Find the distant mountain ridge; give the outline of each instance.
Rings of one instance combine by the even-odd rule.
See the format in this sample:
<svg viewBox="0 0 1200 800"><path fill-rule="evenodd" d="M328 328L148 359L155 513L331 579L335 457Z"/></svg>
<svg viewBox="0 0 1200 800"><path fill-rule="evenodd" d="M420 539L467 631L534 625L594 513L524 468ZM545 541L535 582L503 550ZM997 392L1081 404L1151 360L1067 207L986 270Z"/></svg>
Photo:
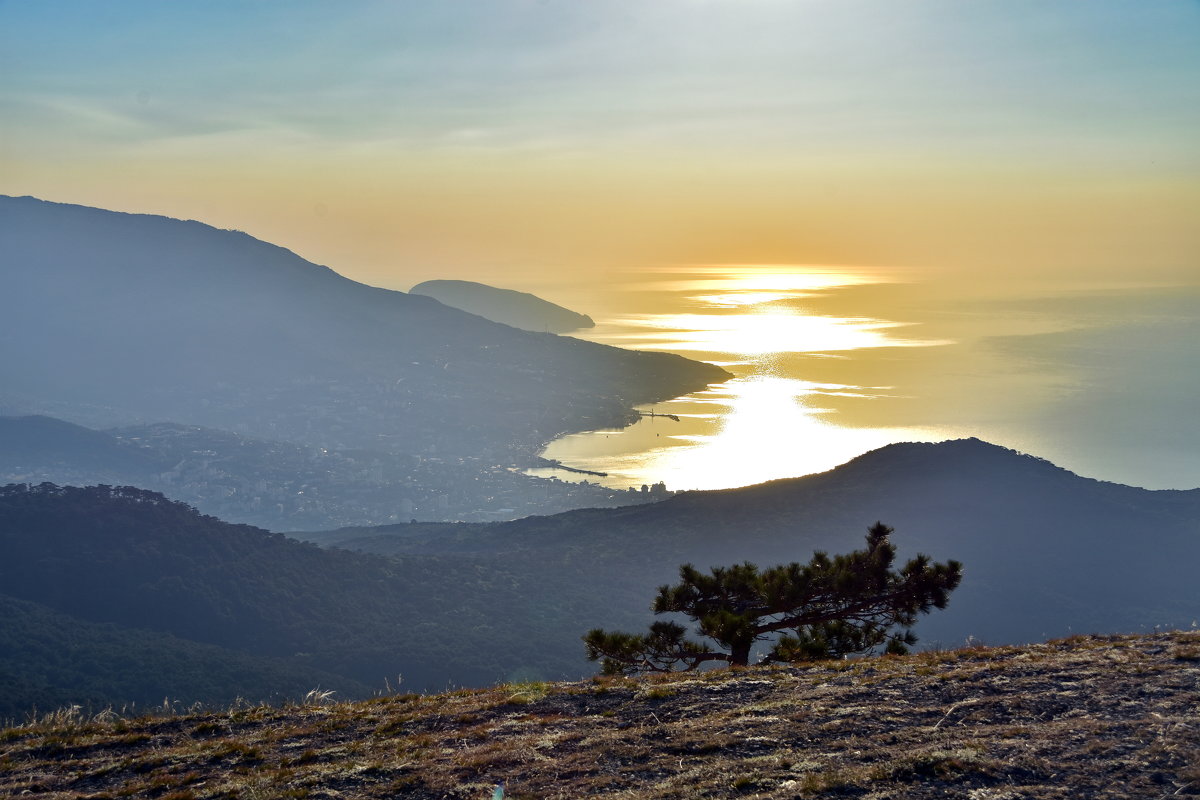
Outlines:
<svg viewBox="0 0 1200 800"><path fill-rule="evenodd" d="M409 293L430 296L447 305L514 327L531 331L559 333L594 327L594 321L588 316L563 307L526 292L500 288L477 282L458 280L429 280L410 287Z"/></svg>
<svg viewBox="0 0 1200 800"><path fill-rule="evenodd" d="M5 291L0 292L0 409L10 413L43 413L97 426L168 420L314 444L473 456L526 453L563 432L624 423L633 404L676 396L729 377L722 369L668 354L631 352L564 337L519 331L446 306L430 298L366 286L246 234L163 217L129 214L25 198L0 197L0 247Z"/></svg>

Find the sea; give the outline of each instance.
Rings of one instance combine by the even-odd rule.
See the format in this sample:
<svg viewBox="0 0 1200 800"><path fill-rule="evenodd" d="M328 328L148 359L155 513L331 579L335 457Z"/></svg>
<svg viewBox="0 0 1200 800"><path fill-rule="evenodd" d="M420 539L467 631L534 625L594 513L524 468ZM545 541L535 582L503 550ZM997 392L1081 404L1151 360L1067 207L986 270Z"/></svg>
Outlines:
<svg viewBox="0 0 1200 800"><path fill-rule="evenodd" d="M628 488L661 483L671 490L721 489L822 472L887 443L975 437L1044 458L1087 477L1156 489L1200 488L1200 287L1123 278L958 275L897 268L808 265L698 264L650 266L610 273L601 284L561 282L537 293L593 317L597 325L569 335L626 348L671 352L720 365L733 377L692 393L637 408L642 419L627 428L574 433L549 443L542 456L599 475L538 468L529 474Z"/></svg>

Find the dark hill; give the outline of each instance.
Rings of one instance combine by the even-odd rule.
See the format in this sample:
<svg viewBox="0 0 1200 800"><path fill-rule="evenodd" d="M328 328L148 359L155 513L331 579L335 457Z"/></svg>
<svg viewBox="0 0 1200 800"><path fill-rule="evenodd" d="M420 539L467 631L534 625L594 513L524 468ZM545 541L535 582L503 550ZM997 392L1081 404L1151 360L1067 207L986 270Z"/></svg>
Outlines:
<svg viewBox="0 0 1200 800"><path fill-rule="evenodd" d="M379 690L402 674L406 689L433 689L454 683L489 684L530 668L577 675L584 670L574 645L546 654L528 646L555 638L530 580L468 558L413 557L397 560L315 547L253 527L225 523L154 493L129 487L61 487L47 484L0 487L0 585L8 595L81 620L157 632L277 661L299 672L328 671L347 678L343 685L324 686L348 694L363 683ZM22 660L61 658L29 642Z"/></svg>
<svg viewBox="0 0 1200 800"><path fill-rule="evenodd" d="M621 422L631 404L675 396L727 377L721 369L667 354L630 352L564 337L520 331L448 307L429 298L366 286L243 233L162 217L119 213L24 198L0 197L0 252L4 253L0 313L0 374L9 411L24 407L86 424L107 425L143 420L170 420L316 444L478 456L483 452L524 452L562 432Z"/></svg>
<svg viewBox="0 0 1200 800"><path fill-rule="evenodd" d="M575 574L572 594L605 598L585 626L615 626L616 617L634 614L648 605L654 586L674 580L677 564L691 561L702 567L750 560L764 565L806 559L815 548L839 553L860 547L866 527L878 519L894 527L901 558L923 551L938 560L957 559L965 565L964 579L947 609L922 621L916 630L925 641L960 642L970 635L991 642L1033 641L1074 632L1135 630L1158 625L1189 625L1200 611L1194 565L1200 562L1200 491L1152 491L1082 478L1042 460L973 439L932 444L895 444L864 455L827 473L726 491L685 493L656 504L614 509L590 509L487 525L400 525L305 536L327 543L385 553L492 555L502 561L555 562Z"/></svg>
<svg viewBox="0 0 1200 800"><path fill-rule="evenodd" d="M476 282L457 280L429 280L416 285L409 290L410 294L429 296L449 306L507 325L529 331L560 333L594 327L594 322L589 316L570 310L529 293L499 288Z"/></svg>
<svg viewBox="0 0 1200 800"><path fill-rule="evenodd" d="M246 698L276 701L299 700L317 686L342 686L350 696L368 694L368 687L330 673L182 639L166 634L125 628L109 623L89 622L53 611L49 607L0 595L0 719L21 720L35 708L44 713L75 704L96 711L107 708L160 709L165 700L225 707Z"/></svg>

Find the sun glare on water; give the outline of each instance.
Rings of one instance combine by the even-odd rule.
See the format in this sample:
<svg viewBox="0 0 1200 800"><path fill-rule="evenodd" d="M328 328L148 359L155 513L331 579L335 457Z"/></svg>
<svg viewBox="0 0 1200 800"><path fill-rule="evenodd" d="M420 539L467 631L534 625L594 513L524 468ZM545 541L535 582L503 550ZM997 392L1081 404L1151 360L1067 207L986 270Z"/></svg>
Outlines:
<svg viewBox="0 0 1200 800"><path fill-rule="evenodd" d="M682 265L658 268L654 280L628 283L627 288L640 291L716 292L738 294L768 293L783 296L799 296L808 293L837 287L877 282L880 278L865 270L850 271L840 267L801 265L724 264L720 265Z"/></svg>
<svg viewBox="0 0 1200 800"><path fill-rule="evenodd" d="M889 329L901 327L901 323L868 319L809 316L786 308L760 307L756 305L741 313L716 315L706 314L674 314L625 319L625 324L638 330L628 335L641 341L641 348L685 352L724 353L741 356L757 356L781 352L823 352L894 346L919 346L931 343L899 339L888 335Z"/></svg>
<svg viewBox="0 0 1200 800"><path fill-rule="evenodd" d="M628 284L627 290L660 296L659 310L649 313L611 315L588 337L619 346L715 356L705 359L723 363L779 353L833 352L869 348L940 344L894 336L894 329L904 327L903 323L865 317L837 317L810 313L802 306L803 299L834 288L877 282L875 276L824 267L788 267L755 265L691 266L687 274Z"/></svg>
<svg viewBox="0 0 1200 800"><path fill-rule="evenodd" d="M704 266L675 269L627 287L642 293L655 293L659 313L619 314L603 318L587 338L628 348L679 352L726 366L737 376L724 384L642 410L679 419L651 416L625 430L591 432L565 437L551 444L544 455L575 467L607 473L603 483L620 487L663 481L671 489L710 489L744 485L827 470L865 451L898 440L930 440L938 437L931 431L841 427L821 399L837 396L873 397L887 388L812 383L799 374L782 374L777 366L780 354L842 354L866 348L930 346L944 343L895 336L902 323L868 317L836 317L809 313L801 300L816 293L878 280L865 272L837 271L828 267Z"/></svg>
<svg viewBox="0 0 1200 800"><path fill-rule="evenodd" d="M613 485L637 485L648 474L674 488L714 489L753 484L774 479L825 471L865 451L896 440L896 431L842 428L825 419L820 399L831 394L851 392L853 387L814 384L791 378L760 375L735 379L701 394L701 401L720 413L700 418L709 423L707 432L694 430L672 433L672 422L653 420L659 445L607 460ZM927 431L905 431L906 440L926 440L932 437ZM674 403L663 404L659 413L673 413Z"/></svg>

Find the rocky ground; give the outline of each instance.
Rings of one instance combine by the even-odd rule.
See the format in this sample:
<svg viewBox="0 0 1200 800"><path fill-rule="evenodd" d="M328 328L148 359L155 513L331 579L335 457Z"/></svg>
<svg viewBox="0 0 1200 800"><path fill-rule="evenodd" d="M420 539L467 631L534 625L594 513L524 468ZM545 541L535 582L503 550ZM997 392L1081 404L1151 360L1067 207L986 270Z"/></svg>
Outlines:
<svg viewBox="0 0 1200 800"><path fill-rule="evenodd" d="M691 798L712 797L967 798L981 800L1040 798L1158 798L1200 796L1200 632L1176 632L1139 636L1081 636L1041 645L960 650L786 667L662 675L639 679L601 678L574 684L517 684L431 696L393 695L358 703L337 703L315 691L304 703L284 708L245 707L215 712L154 715L133 719L67 710L0 731L0 796L47 798L493 798L495 784L504 782L506 798Z"/></svg>

